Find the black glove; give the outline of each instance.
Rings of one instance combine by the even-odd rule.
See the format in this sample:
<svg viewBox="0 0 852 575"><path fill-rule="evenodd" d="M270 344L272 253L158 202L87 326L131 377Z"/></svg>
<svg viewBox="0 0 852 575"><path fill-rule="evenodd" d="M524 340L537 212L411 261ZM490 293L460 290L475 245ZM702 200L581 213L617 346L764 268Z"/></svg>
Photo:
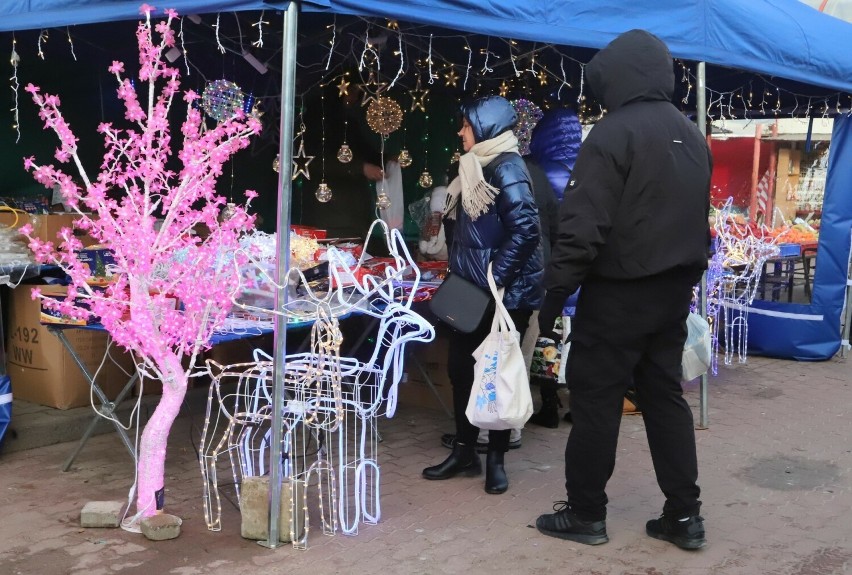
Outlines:
<svg viewBox="0 0 852 575"><path fill-rule="evenodd" d="M558 338L554 331L554 327L556 319L561 316L566 296L563 291L555 291L549 290L546 294L538 315L539 331L541 336L550 338L556 341Z"/></svg>

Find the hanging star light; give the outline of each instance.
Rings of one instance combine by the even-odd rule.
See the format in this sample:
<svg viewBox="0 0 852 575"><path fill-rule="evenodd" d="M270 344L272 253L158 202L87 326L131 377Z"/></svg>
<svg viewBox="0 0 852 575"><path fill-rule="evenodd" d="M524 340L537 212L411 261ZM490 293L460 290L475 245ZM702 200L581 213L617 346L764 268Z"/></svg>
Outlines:
<svg viewBox="0 0 852 575"><path fill-rule="evenodd" d="M314 160L315 156L307 156L305 152L303 140L300 140L297 154L293 156L292 165L293 169L292 180L296 180L301 174L306 178L304 179L310 180L310 175L308 167L310 163Z"/></svg>
<svg viewBox="0 0 852 575"><path fill-rule="evenodd" d="M347 80L345 75L341 77L340 81L337 85L339 98L340 97L348 96L349 92L348 90L351 82Z"/></svg>
<svg viewBox="0 0 852 575"><path fill-rule="evenodd" d="M387 82L378 82L375 77L375 73L371 70L369 74L367 82L357 85L362 92L363 96L362 97L361 106L364 107L369 105L377 99L377 98L387 86ZM376 88L373 90L369 89L372 85Z"/></svg>
<svg viewBox="0 0 852 575"><path fill-rule="evenodd" d="M460 77L456 71L454 66L450 66L449 71L445 74L444 78L445 78L447 87L456 87L458 81Z"/></svg>
<svg viewBox="0 0 852 575"><path fill-rule="evenodd" d="M506 82L505 80L501 82L501 84L499 88L499 94L500 96L505 98L507 95L509 90L509 86Z"/></svg>
<svg viewBox="0 0 852 575"><path fill-rule="evenodd" d="M537 75L537 77L539 81L541 86L543 86L547 85L548 81L546 72L544 70L540 70Z"/></svg>
<svg viewBox="0 0 852 575"><path fill-rule="evenodd" d="M418 76L416 87L408 92L412 99L410 110L412 112L418 109L425 113L426 109L425 107L429 89L422 89L421 86L420 79Z"/></svg>

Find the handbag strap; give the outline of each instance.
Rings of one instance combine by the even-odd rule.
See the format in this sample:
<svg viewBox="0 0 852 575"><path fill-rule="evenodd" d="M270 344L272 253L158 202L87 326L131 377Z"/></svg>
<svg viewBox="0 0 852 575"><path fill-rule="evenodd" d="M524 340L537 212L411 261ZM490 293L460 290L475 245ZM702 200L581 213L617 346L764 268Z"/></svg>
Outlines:
<svg viewBox="0 0 852 575"><path fill-rule="evenodd" d="M499 324L500 331L513 332L517 331L516 327L503 302L504 288L498 289L492 273L492 262L488 262L487 279L491 292L495 299L495 315L492 324L492 332L496 332Z"/></svg>

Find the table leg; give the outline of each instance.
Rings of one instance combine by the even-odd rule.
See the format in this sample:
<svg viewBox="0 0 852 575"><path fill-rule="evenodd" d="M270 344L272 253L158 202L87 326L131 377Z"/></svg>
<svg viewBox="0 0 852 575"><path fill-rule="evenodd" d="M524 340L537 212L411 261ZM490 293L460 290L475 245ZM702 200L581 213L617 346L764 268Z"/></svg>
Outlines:
<svg viewBox="0 0 852 575"><path fill-rule="evenodd" d="M91 436L101 416L112 417L116 408L132 389L139 376L138 371L130 378L113 403L110 401L101 389L95 382L93 376L74 349L61 329L49 327L48 330L59 339L90 384L101 405L98 409L99 414L94 415L93 418L75 450L63 465L62 471L68 471L81 450ZM112 423L131 456L135 461L136 455L135 447L124 429L117 421L110 419Z"/></svg>

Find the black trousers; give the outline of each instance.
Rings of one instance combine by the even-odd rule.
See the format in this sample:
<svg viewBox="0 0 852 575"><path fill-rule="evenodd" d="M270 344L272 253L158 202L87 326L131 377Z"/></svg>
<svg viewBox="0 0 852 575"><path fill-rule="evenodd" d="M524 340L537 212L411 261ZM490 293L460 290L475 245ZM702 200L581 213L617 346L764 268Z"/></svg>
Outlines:
<svg viewBox="0 0 852 575"><path fill-rule="evenodd" d="M566 488L571 509L582 519L599 520L606 518L606 485L614 469L624 393L633 381L644 421L657 481L665 497L664 513L680 516L696 515L700 508L696 451L692 411L683 397L681 382L681 361L692 289L700 277L697 271L678 270L638 280L620 281L593 279L584 282L572 327L570 351L566 371L573 424L565 451Z"/></svg>
<svg viewBox="0 0 852 575"><path fill-rule="evenodd" d="M453 389L453 405L455 417L457 441L469 445L475 445L479 434L479 428L471 424L464 414L473 385L475 361L472 354L490 332L493 316L486 317L476 331L468 334L451 330L448 355L448 373ZM511 430L489 430L489 449L504 452L508 450L509 440ZM522 341L533 310L508 310Z"/></svg>

